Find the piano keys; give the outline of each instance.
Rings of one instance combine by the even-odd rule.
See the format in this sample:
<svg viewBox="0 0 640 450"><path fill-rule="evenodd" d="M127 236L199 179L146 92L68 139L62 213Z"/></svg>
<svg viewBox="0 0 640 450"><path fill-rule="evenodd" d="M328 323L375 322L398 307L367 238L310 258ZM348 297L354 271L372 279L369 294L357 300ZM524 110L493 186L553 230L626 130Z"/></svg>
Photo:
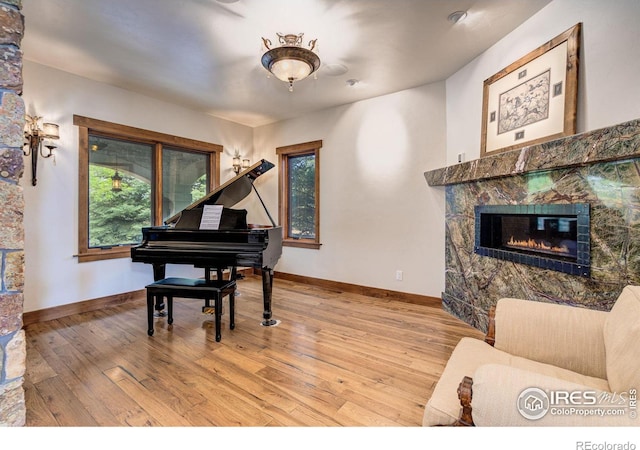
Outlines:
<svg viewBox="0 0 640 450"><path fill-rule="evenodd" d="M211 269L220 274L229 267L234 275L236 267L252 267L261 270L263 293L263 315L262 326L273 326L278 322L272 318L271 304L274 267L282 254L282 228L275 224L253 183L257 177L275 166L267 160L261 160L180 212L166 220L164 226L146 227L142 229L142 243L131 249L131 261L152 264L155 282L165 278L166 264L185 264L204 269L208 278ZM271 223L269 226L248 227L246 220L246 210L235 210L231 208L248 196L251 191L255 192ZM223 205L223 211L218 230L199 229L204 205ZM163 305L156 304L156 310L163 310Z"/></svg>

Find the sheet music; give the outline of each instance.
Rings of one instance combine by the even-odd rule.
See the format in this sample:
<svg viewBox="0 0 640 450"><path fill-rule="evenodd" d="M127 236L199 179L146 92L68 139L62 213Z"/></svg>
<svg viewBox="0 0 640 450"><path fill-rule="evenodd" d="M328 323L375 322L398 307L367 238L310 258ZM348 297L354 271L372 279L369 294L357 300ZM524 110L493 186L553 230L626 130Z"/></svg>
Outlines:
<svg viewBox="0 0 640 450"><path fill-rule="evenodd" d="M203 210L202 216L200 224L200 229L205 230L218 230L219 228L222 213L223 209L223 205L204 205Z"/></svg>

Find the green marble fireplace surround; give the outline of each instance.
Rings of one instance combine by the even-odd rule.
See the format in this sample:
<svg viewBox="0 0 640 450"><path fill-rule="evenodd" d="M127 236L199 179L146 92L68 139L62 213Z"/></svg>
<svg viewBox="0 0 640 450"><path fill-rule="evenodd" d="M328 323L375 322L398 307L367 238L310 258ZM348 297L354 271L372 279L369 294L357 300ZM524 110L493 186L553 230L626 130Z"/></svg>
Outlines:
<svg viewBox="0 0 640 450"><path fill-rule="evenodd" d="M489 156L480 159L426 172L425 177L429 186L446 189L446 205L445 290L442 294L443 307L453 315L486 332L488 311L500 297L514 297L608 311L626 284L640 284L640 119L614 126ZM481 255L474 253L475 227L474 208L479 205L589 204L590 206L590 273L588 278Z"/></svg>

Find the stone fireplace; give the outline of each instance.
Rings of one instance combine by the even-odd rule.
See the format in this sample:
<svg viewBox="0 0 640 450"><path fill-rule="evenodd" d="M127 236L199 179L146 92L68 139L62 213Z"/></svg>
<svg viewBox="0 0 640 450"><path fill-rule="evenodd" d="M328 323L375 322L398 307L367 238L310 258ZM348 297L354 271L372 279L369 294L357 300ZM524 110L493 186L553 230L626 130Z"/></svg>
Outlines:
<svg viewBox="0 0 640 450"><path fill-rule="evenodd" d="M640 119L614 126L490 156L425 173L428 186L445 190L446 205L445 290L442 294L443 309L481 330L486 331L488 310L503 296L609 311L625 284L640 284L640 194ZM560 243L566 237L569 254L563 255L550 250L536 252L509 244L509 231L483 236L476 218L478 211L486 213L485 226L503 225L500 213L509 216L504 226L524 228L534 239L558 230L554 243ZM543 204L548 209L535 212Z"/></svg>

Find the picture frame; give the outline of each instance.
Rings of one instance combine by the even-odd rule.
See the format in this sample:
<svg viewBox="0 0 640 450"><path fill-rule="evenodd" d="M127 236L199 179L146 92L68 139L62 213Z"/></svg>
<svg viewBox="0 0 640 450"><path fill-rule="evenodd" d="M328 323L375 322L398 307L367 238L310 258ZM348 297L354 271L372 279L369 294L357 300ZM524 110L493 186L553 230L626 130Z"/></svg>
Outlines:
<svg viewBox="0 0 640 450"><path fill-rule="evenodd" d="M481 157L487 156L574 134L576 130L576 110L577 102L579 57L581 34L581 22L531 52L484 81L481 147Z"/></svg>

